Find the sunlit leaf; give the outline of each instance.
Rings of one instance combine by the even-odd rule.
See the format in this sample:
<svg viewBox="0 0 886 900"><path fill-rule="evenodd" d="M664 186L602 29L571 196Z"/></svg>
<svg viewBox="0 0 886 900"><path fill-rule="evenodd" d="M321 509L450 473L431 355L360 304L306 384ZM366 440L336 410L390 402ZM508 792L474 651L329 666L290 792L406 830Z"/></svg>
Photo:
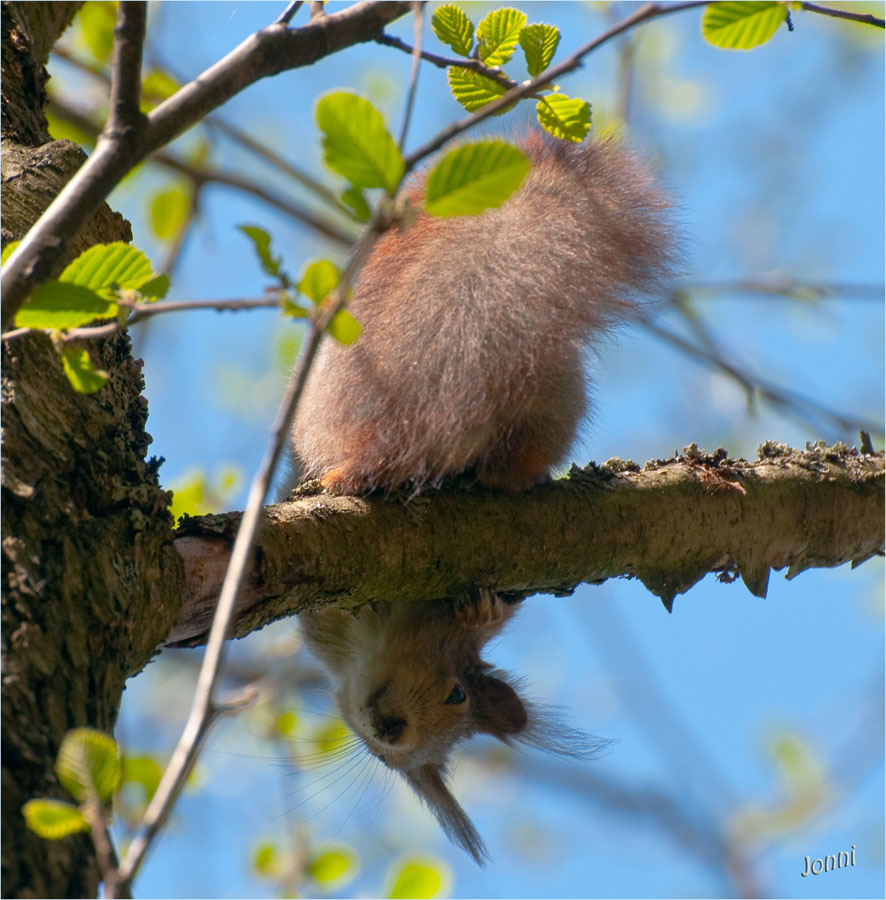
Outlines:
<svg viewBox="0 0 886 900"><path fill-rule="evenodd" d="M450 46L454 52L461 56L468 57L472 51L474 26L472 22L460 8L454 5L445 5L437 7L432 18L432 28L440 41Z"/></svg>
<svg viewBox="0 0 886 900"><path fill-rule="evenodd" d="M62 363L65 374L72 387L79 393L94 393L99 390L107 383L109 376L107 372L96 368L92 362L87 350L69 345L65 345L62 349Z"/></svg>
<svg viewBox="0 0 886 900"><path fill-rule="evenodd" d="M69 731L63 740L56 759L55 770L60 782L78 802L89 800L92 789L102 803L108 801L119 786L122 775L122 769L116 743L110 736L94 729L84 727Z"/></svg>
<svg viewBox="0 0 886 900"><path fill-rule="evenodd" d="M84 3L80 9L78 19L84 41L93 56L101 63L105 63L109 61L113 45L113 31L116 19L116 8L117 4L108 0L95 0L95 2Z"/></svg>
<svg viewBox="0 0 886 900"><path fill-rule="evenodd" d="M5 264L7 260L19 245L22 241L12 241L5 246L2 251L2 256L0 256L0 265Z"/></svg>
<svg viewBox="0 0 886 900"><path fill-rule="evenodd" d="M364 222L368 222L371 216L371 210L365 197L359 189L355 188L349 188L344 191L341 196L341 201L352 210L359 221Z"/></svg>
<svg viewBox="0 0 886 900"><path fill-rule="evenodd" d="M341 275L336 265L327 259L320 259L309 264L302 270L297 289L314 303L318 304L322 301L335 289L339 283Z"/></svg>
<svg viewBox="0 0 886 900"><path fill-rule="evenodd" d="M153 232L161 240L169 240L177 235L187 220L191 204L191 199L188 191L179 186L175 186L167 190L157 192L151 197L149 205L150 219Z"/></svg>
<svg viewBox="0 0 886 900"><path fill-rule="evenodd" d="M514 8L505 7L493 10L482 19L477 26L476 33L480 58L489 66L501 66L510 59L517 45L521 31L526 24L526 14Z"/></svg>
<svg viewBox="0 0 886 900"><path fill-rule="evenodd" d="M328 890L334 887L340 887L353 878L357 872L357 857L350 848L342 847L337 849L324 852L313 858L308 865L308 872L314 880Z"/></svg>
<svg viewBox="0 0 886 900"><path fill-rule="evenodd" d="M123 758L122 781L126 783L135 784L141 787L143 791L145 804L149 803L157 789L163 774L163 768L155 758L147 755L135 756L128 755Z"/></svg>
<svg viewBox="0 0 886 900"><path fill-rule="evenodd" d="M563 94L556 93L544 96L537 102L537 114L538 120L545 130L556 137L576 142L581 142L589 130L591 117L590 104L579 98L570 98Z"/></svg>
<svg viewBox="0 0 886 900"><path fill-rule="evenodd" d="M275 730L278 734L286 736L292 735L296 728L298 723L297 715L290 711L279 713L275 720Z"/></svg>
<svg viewBox="0 0 886 900"><path fill-rule="evenodd" d="M331 321L327 329L330 335L341 344L346 345L353 344L357 339L362 331L362 327L357 319L347 309L341 309L335 315Z"/></svg>
<svg viewBox="0 0 886 900"><path fill-rule="evenodd" d="M787 7L781 2L757 2L757 0L741 0L741 2L721 2L708 5L702 18L702 33L706 40L712 44L721 48L746 50L768 42L787 17Z"/></svg>
<svg viewBox="0 0 886 900"><path fill-rule="evenodd" d="M116 302L108 299L85 287L50 280L35 289L16 314L15 323L17 327L64 329L73 328L90 323L98 319L115 317L118 308Z"/></svg>
<svg viewBox="0 0 886 900"><path fill-rule="evenodd" d="M369 101L350 92L339 91L327 94L318 101L315 112L317 124L323 134L324 161L330 169L345 177L357 188L383 187L390 195L395 192L404 171L403 158L393 139L386 128L381 114Z"/></svg>
<svg viewBox="0 0 886 900"><path fill-rule="evenodd" d="M486 208L500 206L521 184L530 168L529 158L519 149L502 141L489 140L466 144L447 154L431 171L427 180L425 203L427 210L437 216L476 214Z"/></svg>
<svg viewBox="0 0 886 900"><path fill-rule="evenodd" d="M474 112L506 93L507 88L487 77L471 70L458 66L450 66L447 71L448 82L452 93L456 100L469 112ZM512 108L512 103L501 110L499 114L507 111Z"/></svg>
<svg viewBox="0 0 886 900"><path fill-rule="evenodd" d="M535 77L548 67L557 49L560 39L560 31L554 26L541 23L532 23L523 28L519 35L519 42L526 59L528 72L531 77Z"/></svg>
<svg viewBox="0 0 886 900"><path fill-rule="evenodd" d="M394 900L423 900L436 897L440 894L444 884L444 874L441 868L427 861L411 860L406 860L394 871L388 896Z"/></svg>
<svg viewBox="0 0 886 900"><path fill-rule="evenodd" d="M114 242L106 244L97 244L87 249L68 265L59 277L60 282L74 284L99 292L109 292L111 288L128 289L136 289L153 277L151 262L140 249L122 242Z"/></svg>
<svg viewBox="0 0 886 900"><path fill-rule="evenodd" d="M263 271L270 276L275 278L279 277L281 269L281 262L280 258L273 256L270 250L271 237L267 232L257 226L245 225L239 225L238 228L251 240Z"/></svg>
<svg viewBox="0 0 886 900"><path fill-rule="evenodd" d="M145 282L138 286L137 290L148 300L152 300L161 299L166 296L170 286L170 280L167 274L161 274L153 276Z"/></svg>
<svg viewBox="0 0 886 900"><path fill-rule="evenodd" d="M79 808L69 803L47 799L32 799L25 804L22 811L28 828L44 838L53 840L60 839L72 834L90 831L89 823Z"/></svg>
<svg viewBox="0 0 886 900"><path fill-rule="evenodd" d="M268 842L261 842L255 848L252 855L252 868L255 873L266 878L272 878L276 876L279 868L278 858L279 854L276 846Z"/></svg>

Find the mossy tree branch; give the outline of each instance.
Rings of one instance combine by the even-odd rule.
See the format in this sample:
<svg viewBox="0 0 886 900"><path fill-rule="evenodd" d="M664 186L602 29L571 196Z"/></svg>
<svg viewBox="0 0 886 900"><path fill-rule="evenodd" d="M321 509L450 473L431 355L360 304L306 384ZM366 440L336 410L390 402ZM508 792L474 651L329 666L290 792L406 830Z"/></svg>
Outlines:
<svg viewBox="0 0 886 900"><path fill-rule="evenodd" d="M619 461L572 471L568 479L552 482L528 493L511 495L460 488L425 493L413 499L355 498L306 493L291 501L266 508L247 585L241 596L235 633L241 636L281 617L322 602L353 606L374 599L418 599L453 596L482 584L505 593L569 592L579 584L621 576L637 577L670 608L673 598L713 571L725 582L740 576L753 595L765 597L770 569L788 567L789 578L808 568L857 563L884 550L884 457L820 444L803 452L767 443L756 462L728 459L723 451L711 457L690 447L687 454L639 467ZM186 519L175 543L185 562L187 585L182 610L169 643L201 644L240 518L238 513Z"/></svg>

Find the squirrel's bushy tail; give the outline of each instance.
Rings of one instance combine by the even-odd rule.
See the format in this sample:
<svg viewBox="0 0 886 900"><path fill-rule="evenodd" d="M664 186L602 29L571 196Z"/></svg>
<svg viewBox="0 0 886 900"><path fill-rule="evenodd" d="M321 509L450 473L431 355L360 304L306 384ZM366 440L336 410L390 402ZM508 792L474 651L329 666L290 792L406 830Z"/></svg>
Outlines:
<svg viewBox="0 0 886 900"><path fill-rule="evenodd" d="M349 308L364 327L360 339L350 348L326 342L311 374L294 429L295 447L308 477L322 477L331 491L358 492L412 482L419 486L469 468L487 485L519 490L539 481L567 452L587 404L583 347L603 337L612 326L637 319L644 301L659 294L672 274L675 254L668 200L631 153L609 141L568 144L535 134L523 143L534 163L522 186L502 207L474 216L437 219L423 213L411 227L383 236L365 266Z"/></svg>

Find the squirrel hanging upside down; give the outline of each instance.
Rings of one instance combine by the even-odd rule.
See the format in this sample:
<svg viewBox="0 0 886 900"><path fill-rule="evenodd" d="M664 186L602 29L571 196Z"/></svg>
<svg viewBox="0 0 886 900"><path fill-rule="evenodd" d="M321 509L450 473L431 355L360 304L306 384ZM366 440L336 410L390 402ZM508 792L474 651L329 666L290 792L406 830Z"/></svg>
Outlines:
<svg viewBox="0 0 886 900"><path fill-rule="evenodd" d="M309 375L293 428L294 447L306 478L320 478L330 494L358 494L410 484L417 490L469 470L481 485L519 492L543 481L568 452L587 407L585 348L603 338L612 327L638 319L641 301L661 291L671 272L674 254L667 201L634 157L611 141L572 143L532 135L523 145L533 164L521 187L502 206L474 216L436 218L424 212L404 231L389 231L378 241L361 274L348 308L362 325L361 337L350 347L326 340Z"/></svg>
<svg viewBox="0 0 886 900"><path fill-rule="evenodd" d="M570 145L534 135L523 144L533 166L519 190L501 206L478 215L438 219L424 213L403 232L388 232L379 240L360 277L349 307L364 329L352 347L325 341L309 377L293 430L294 444L306 477L320 478L329 493L362 493L411 485L415 491L467 471L482 485L516 492L541 482L568 451L587 406L585 349L615 326L639 318L642 301L664 288L676 257L666 201L642 166L627 152L610 141ZM482 864L487 855L479 834L444 782L452 746L480 732L507 742L522 741L559 754L589 758L602 742L562 725L550 713L521 696L513 679L482 660L483 646L501 630L517 609L486 588L477 588L468 598L368 604L355 613L327 606L299 614L306 643L333 675L338 709L372 754L401 774L437 817L447 835Z"/></svg>

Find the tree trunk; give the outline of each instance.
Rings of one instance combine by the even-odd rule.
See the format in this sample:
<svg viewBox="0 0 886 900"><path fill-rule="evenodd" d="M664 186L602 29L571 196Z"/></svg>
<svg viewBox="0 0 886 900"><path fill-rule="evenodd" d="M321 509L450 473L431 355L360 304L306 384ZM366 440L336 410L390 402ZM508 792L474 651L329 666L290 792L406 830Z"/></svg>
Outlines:
<svg viewBox="0 0 886 900"><path fill-rule="evenodd" d="M132 359L126 335L89 346L95 362L110 373L109 385L95 395L76 394L68 384L51 341L41 334L4 343L2 361L3 414L2 524L3 538L2 632L3 636L2 737L2 872L4 897L85 897L97 894L98 872L87 836L49 842L26 830L20 808L32 797L68 798L52 770L59 744L69 729L85 725L112 732L126 676L142 667L169 630L183 578L181 562L173 547L167 494L158 487L157 461L144 459L150 439L144 429L146 414L140 363ZM50 140L43 111L46 60L51 47L77 11L77 3L2 3L3 149L3 243L20 238L85 158L81 150L69 142ZM129 224L105 207L71 247L68 260L95 241L130 240Z"/></svg>

